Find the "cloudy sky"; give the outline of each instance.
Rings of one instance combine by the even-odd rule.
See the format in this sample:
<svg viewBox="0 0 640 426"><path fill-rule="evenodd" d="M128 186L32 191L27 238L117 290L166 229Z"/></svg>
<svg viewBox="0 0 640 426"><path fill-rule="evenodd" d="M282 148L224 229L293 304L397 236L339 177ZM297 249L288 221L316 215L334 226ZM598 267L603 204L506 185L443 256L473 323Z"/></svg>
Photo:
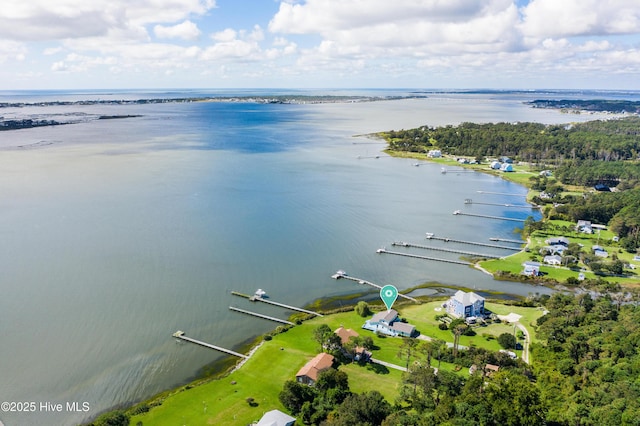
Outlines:
<svg viewBox="0 0 640 426"><path fill-rule="evenodd" d="M89 0L3 0L0 9L0 89L183 88L339 88L343 87L420 88L551 88L640 89L640 0Z"/></svg>

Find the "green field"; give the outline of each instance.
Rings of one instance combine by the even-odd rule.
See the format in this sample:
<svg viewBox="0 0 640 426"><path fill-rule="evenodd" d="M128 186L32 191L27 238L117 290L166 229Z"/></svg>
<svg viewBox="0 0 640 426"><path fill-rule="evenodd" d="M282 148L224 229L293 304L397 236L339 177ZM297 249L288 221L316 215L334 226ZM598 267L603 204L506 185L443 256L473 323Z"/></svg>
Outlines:
<svg viewBox="0 0 640 426"><path fill-rule="evenodd" d="M194 386L185 386L132 409L132 413L143 407L153 407L147 412L131 417L131 424L158 425L199 425L214 424L245 425L258 420L264 412L276 409L287 412L277 398L285 380L294 379L296 373L303 365L320 351L319 344L313 340L313 330L325 322L333 330L340 326L354 329L363 336L371 335L377 348L373 353L373 357L392 363L401 365L405 362L397 356L402 339L389 337L383 338L360 328L365 320L353 311L312 319L283 333L275 335L271 341L266 341L243 366L225 377ZM391 404L395 401L401 381L401 372L394 369L378 368L368 365L349 364L338 367L349 375L350 390L358 393L377 389ZM453 338L451 332L438 329L435 315L441 313L441 301L415 305L408 305L400 308L400 315L416 326L422 334L452 342ZM487 340L487 333L495 337L504 332L513 332L513 326L505 324L492 324L487 327L479 327L475 337L461 336L460 345L473 345L493 350L500 349L495 339ZM535 339L534 329L529 325L543 313L538 309L507 306L493 303L486 303L487 308L498 314L516 313L523 316L521 323L527 327L531 336ZM454 370L454 365L442 363L440 368ZM253 406L247 402L247 398L254 398ZM465 369L459 374L466 374Z"/></svg>

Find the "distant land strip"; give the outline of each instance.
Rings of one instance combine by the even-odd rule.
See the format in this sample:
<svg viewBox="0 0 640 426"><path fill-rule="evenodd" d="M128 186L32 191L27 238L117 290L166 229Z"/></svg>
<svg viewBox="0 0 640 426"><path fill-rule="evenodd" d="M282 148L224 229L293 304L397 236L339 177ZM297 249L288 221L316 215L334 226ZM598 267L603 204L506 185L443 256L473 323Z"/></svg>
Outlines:
<svg viewBox="0 0 640 426"><path fill-rule="evenodd" d="M40 106L60 106L107 105L122 105L145 104L174 103L197 102L236 102L259 103L288 104L323 103L335 103L366 102L411 99L427 98L423 95L397 96L317 96L295 95L277 95L268 97L256 96L224 97L203 97L169 98L128 99L110 100L103 99L89 100L67 101L25 102L4 102L0 103L0 108L14 108Z"/></svg>
<svg viewBox="0 0 640 426"><path fill-rule="evenodd" d="M636 101L622 100L563 100L536 100L525 103L535 108L560 109L595 112L628 113L640 113L640 102Z"/></svg>

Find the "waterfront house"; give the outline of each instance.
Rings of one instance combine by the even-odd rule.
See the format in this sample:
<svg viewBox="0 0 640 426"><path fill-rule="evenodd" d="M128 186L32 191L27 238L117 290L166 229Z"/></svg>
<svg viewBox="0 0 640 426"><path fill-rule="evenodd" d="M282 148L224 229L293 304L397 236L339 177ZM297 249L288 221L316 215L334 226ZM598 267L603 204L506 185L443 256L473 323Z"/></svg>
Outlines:
<svg viewBox="0 0 640 426"><path fill-rule="evenodd" d="M415 326L404 322L400 321L397 311L390 309L392 310L378 312L370 319L366 321L362 328L375 332L379 332L386 335L397 337L397 336L404 337L413 337L416 333Z"/></svg>
<svg viewBox="0 0 640 426"><path fill-rule="evenodd" d="M490 165L491 169L498 170L501 168L501 163L498 161L492 161Z"/></svg>
<svg viewBox="0 0 640 426"><path fill-rule="evenodd" d="M440 150L431 150L427 152L427 157L432 158L438 158L442 157L442 154Z"/></svg>
<svg viewBox="0 0 640 426"><path fill-rule="evenodd" d="M540 274L540 263L537 262L527 261L522 264L523 268L522 275L533 276L539 276Z"/></svg>
<svg viewBox="0 0 640 426"><path fill-rule="evenodd" d="M317 355L301 368L296 375L297 382L309 385L314 385L317 380L320 373L332 367L335 358L331 355L326 353L321 353Z"/></svg>
<svg viewBox="0 0 640 426"><path fill-rule="evenodd" d="M505 172L513 172L514 170L513 165L509 163L503 163L500 168L500 171Z"/></svg>
<svg viewBox="0 0 640 426"><path fill-rule="evenodd" d="M550 246L561 245L567 247L569 244L569 239L565 237L552 237L545 241L545 243L549 244Z"/></svg>
<svg viewBox="0 0 640 426"><path fill-rule="evenodd" d="M507 156L504 156L500 157L500 162L510 164L514 163L513 162L513 160Z"/></svg>
<svg viewBox="0 0 640 426"><path fill-rule="evenodd" d="M578 220L575 229L577 230L576 231L584 233L591 234L593 233L592 225L590 221L584 220Z"/></svg>
<svg viewBox="0 0 640 426"><path fill-rule="evenodd" d="M261 419L256 423L253 424L256 426L294 426L296 418L289 416L289 415L278 410L271 410L263 415Z"/></svg>
<svg viewBox="0 0 640 426"><path fill-rule="evenodd" d="M484 308L485 298L472 292L465 292L458 290L444 305L446 312L451 315L460 318L480 317L484 316Z"/></svg>
<svg viewBox="0 0 640 426"><path fill-rule="evenodd" d="M561 265L562 261L562 260L561 256L557 255L549 255L544 257L543 262L552 265Z"/></svg>

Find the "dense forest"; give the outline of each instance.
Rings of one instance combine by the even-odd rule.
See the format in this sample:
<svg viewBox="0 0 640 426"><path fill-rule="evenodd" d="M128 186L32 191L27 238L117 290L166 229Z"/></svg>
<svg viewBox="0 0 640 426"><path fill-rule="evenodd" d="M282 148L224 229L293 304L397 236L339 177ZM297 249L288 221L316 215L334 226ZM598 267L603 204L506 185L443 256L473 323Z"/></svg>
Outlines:
<svg viewBox="0 0 640 426"><path fill-rule="evenodd" d="M624 305L608 296L593 298L588 294L573 296L557 293L551 296L542 296L535 302L543 303L548 312L537 321L537 333L543 342L532 346L534 361L531 366L502 354L473 347L458 351L437 340L424 342L406 338L399 353L409 367L403 377L398 400L387 401L376 391L360 394L350 393L347 375L335 369L322 373L314 388L291 381L286 382L279 398L284 405L305 424L342 425L404 425L408 426L451 425L640 425L640 306ZM463 367L459 373L436 369L440 361L452 362ZM469 366L499 365L499 372L478 368L470 374Z"/></svg>
<svg viewBox="0 0 640 426"><path fill-rule="evenodd" d="M381 134L389 142L391 150L425 153L436 147L448 154L483 158L508 156L518 160L533 163L561 165L566 159L581 162L590 160L611 161L638 160L640 153L640 117L635 116L619 120L597 121L576 124L558 125L546 125L538 123L490 123L486 124L462 123L457 126L430 127L424 126L416 129L386 132Z"/></svg>

